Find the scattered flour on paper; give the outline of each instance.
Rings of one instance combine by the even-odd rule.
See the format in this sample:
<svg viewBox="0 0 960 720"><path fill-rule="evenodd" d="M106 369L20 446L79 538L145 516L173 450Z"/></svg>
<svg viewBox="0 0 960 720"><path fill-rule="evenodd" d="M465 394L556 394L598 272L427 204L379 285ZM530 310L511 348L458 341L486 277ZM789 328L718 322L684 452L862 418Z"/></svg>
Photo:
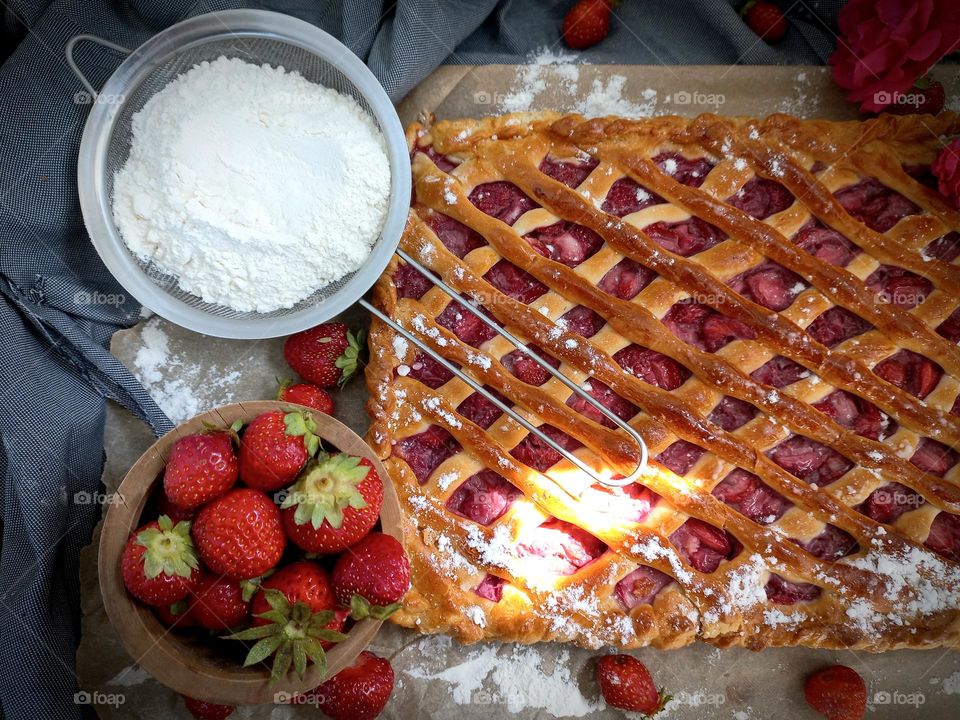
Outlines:
<svg viewBox="0 0 960 720"><path fill-rule="evenodd" d="M521 67L509 92L500 99L499 108L502 112L525 112L537 109L537 97L551 86L562 88L562 94L551 102L558 111L577 112L588 117L612 115L634 118L649 117L654 114L657 103L657 92L652 89L644 89L637 98L625 95L626 76L617 74L611 75L605 82L600 79L594 79L586 95L580 92L580 67L577 56L561 51L554 51L548 48L542 48L528 56L527 63Z"/></svg>
<svg viewBox="0 0 960 720"><path fill-rule="evenodd" d="M434 671L421 666L411 667L404 672L416 679L441 680L449 684L453 701L459 705L472 703L479 692L489 692L490 701L505 705L508 712L513 714L532 709L541 710L554 717L582 717L598 711L604 706L601 702L591 702L582 695L571 672L569 651L561 650L549 670L545 666L549 665L535 647L514 646L508 653L505 646L492 645L471 651L465 660L459 664ZM422 652L425 658L432 653ZM504 654L497 653L502 646Z"/></svg>
<svg viewBox="0 0 960 720"><path fill-rule="evenodd" d="M143 326L141 333L141 346L135 355L133 373L168 417L176 424L197 415L214 406L231 402L234 398L233 393L229 388L240 378L240 371L222 373L216 366L204 367L194 363L188 363L178 354L171 352L169 337L156 321L152 321Z"/></svg>
<svg viewBox="0 0 960 720"><path fill-rule="evenodd" d="M775 105L774 110L803 118L812 118L820 114L822 94L814 84L809 71L801 71L795 76L790 96L782 99Z"/></svg>
<svg viewBox="0 0 960 720"><path fill-rule="evenodd" d="M952 673L954 674L944 679L941 686L943 693L949 695L960 695L960 671Z"/></svg>
<svg viewBox="0 0 960 720"><path fill-rule="evenodd" d="M152 677L145 669L138 665L134 664L126 667L105 683L109 686L132 687L141 684Z"/></svg>

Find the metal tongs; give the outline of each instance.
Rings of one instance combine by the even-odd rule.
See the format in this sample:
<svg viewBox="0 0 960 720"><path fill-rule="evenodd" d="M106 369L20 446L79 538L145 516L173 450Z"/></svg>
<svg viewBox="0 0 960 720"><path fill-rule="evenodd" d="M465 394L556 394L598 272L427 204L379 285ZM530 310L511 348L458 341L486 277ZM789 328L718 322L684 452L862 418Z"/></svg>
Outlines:
<svg viewBox="0 0 960 720"><path fill-rule="evenodd" d="M412 258L408 253L398 248L396 254L469 312L534 361L630 436L641 450L639 464L631 474L621 478L602 477L572 453L566 450L510 407L493 395L479 383L432 349L424 342L362 298L359 303L392 329L487 399L524 428L601 485L612 487L624 487L637 481L646 468L648 457L647 447L637 431L601 404L569 378L530 350L512 334L482 313L471 303L431 271Z"/></svg>

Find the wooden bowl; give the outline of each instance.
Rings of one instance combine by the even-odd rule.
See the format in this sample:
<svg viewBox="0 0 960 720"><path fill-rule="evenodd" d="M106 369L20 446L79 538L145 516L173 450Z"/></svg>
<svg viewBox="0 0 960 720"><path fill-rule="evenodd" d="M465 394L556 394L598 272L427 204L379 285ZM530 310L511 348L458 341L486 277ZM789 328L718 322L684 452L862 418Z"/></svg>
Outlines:
<svg viewBox="0 0 960 720"><path fill-rule="evenodd" d="M284 680L269 685L269 671L262 665L242 668L242 651L235 658L226 656L224 641L213 641L197 634L172 631L157 619L150 608L136 601L126 591L119 571L121 554L131 532L141 525L141 514L159 482L171 446L181 437L203 431L209 424L226 428L239 419L248 422L262 413L275 410L300 410L310 414L316 423L318 436L343 452L369 458L384 482L384 497L381 518L382 531L399 539L400 508L398 499L383 467L369 446L355 433L336 419L303 406L277 401L255 401L224 406L210 411L180 425L161 438L145 452L127 473L106 513L99 546L99 577L104 607L124 646L133 659L162 683L182 694L212 702L234 705L273 703L282 698L314 688L324 680L316 666L309 665L303 680L291 672ZM328 678L350 664L372 640L383 623L369 619L356 623L350 630L346 640L335 645L327 652Z"/></svg>

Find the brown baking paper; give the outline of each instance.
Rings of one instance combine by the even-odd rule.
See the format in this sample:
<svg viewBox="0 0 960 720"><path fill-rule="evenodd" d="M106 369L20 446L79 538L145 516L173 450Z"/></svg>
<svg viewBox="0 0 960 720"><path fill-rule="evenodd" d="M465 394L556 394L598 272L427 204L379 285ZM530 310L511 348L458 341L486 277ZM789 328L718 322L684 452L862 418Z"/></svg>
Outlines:
<svg viewBox="0 0 960 720"><path fill-rule="evenodd" d="M398 109L405 125L426 109L443 118L483 116L509 108L571 110L616 106L641 113L695 115L704 112L761 116L776 112L831 119L856 118L855 108L844 102L824 68L587 66L576 67L442 66L403 101ZM900 651L877 655L800 648L770 649L756 653L741 649L718 650L702 643L674 651L641 650L636 652L674 699L660 717L675 720L710 718L797 720L816 717L802 699L804 675L826 664L843 663L856 669L869 684L868 718L953 718L960 710L960 654L948 651ZM527 719L561 717L621 718L624 713L604 707L593 678L591 661L599 652L564 645L460 644L442 636L427 637L388 624L370 649L392 660L397 684L383 717L469 720L511 716ZM276 392L276 378L290 376L282 357L282 341L228 341L199 336L155 317L115 336L111 349L141 378L175 420L232 401L269 398ZM97 581L96 548L100 530L84 553L81 574L83 593L83 638L77 658L79 681L106 720L188 717L179 697L149 677L125 652L104 614ZM106 430L105 498L152 439L146 427L121 409L110 406ZM337 417L362 434L368 425L363 406L366 394L361 378L336 395ZM261 706L237 710L234 718L316 719L317 709ZM955 72L938 71L950 97L957 97L960 81ZM367 323L364 311L356 308L345 315L351 324Z"/></svg>

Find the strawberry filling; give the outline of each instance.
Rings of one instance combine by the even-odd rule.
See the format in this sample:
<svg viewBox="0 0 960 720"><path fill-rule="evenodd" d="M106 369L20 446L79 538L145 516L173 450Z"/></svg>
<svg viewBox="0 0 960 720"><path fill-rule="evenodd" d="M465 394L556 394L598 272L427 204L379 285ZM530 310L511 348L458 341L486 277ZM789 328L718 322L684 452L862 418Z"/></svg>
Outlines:
<svg viewBox="0 0 960 720"><path fill-rule="evenodd" d="M410 298L418 300L432 287L432 283L428 279L412 266L402 263L397 266L393 276L393 281L397 291L398 298Z"/></svg>
<svg viewBox="0 0 960 720"><path fill-rule="evenodd" d="M507 583L506 580L497 576L488 573L473 591L477 595L498 604L502 598L503 588Z"/></svg>
<svg viewBox="0 0 960 720"><path fill-rule="evenodd" d="M442 213L434 212L429 214L426 223L433 231L448 250L461 259L470 251L487 244L484 238L474 230L454 219Z"/></svg>
<svg viewBox="0 0 960 720"><path fill-rule="evenodd" d="M737 293L758 304L778 312L787 309L793 302L794 298L808 286L798 275L778 264L771 261L762 264L731 279L727 284Z"/></svg>
<svg viewBox="0 0 960 720"><path fill-rule="evenodd" d="M770 458L781 467L802 480L820 487L834 482L853 467L853 463L836 451L823 444L801 435L793 435L772 449L769 453Z"/></svg>
<svg viewBox="0 0 960 720"><path fill-rule="evenodd" d="M500 260L484 275L484 279L505 295L525 304L532 302L547 292L548 288L527 272L506 260Z"/></svg>
<svg viewBox="0 0 960 720"><path fill-rule="evenodd" d="M539 472L544 472L561 460L561 455L556 451L534 435L529 434L511 451L511 455L519 461L535 469ZM581 443L557 428L547 424L539 426L539 430L565 450L572 451L580 447Z"/></svg>
<svg viewBox="0 0 960 720"><path fill-rule="evenodd" d="M860 252L859 248L839 232L823 225L818 221L814 220L806 225L794 236L793 240L799 247L823 262L839 267L844 267Z"/></svg>
<svg viewBox="0 0 960 720"><path fill-rule="evenodd" d="M582 386L588 394L620 419L627 420L638 413L639 409L629 401L616 393L608 386L595 379L591 379ZM616 428L615 423L604 415L586 400L577 394L572 394L568 400L567 405L582 415L609 428Z"/></svg>
<svg viewBox="0 0 960 720"><path fill-rule="evenodd" d="M654 271L628 258L624 258L607 272L598 284L599 289L606 293L623 300L630 300L642 290L657 276Z"/></svg>
<svg viewBox="0 0 960 720"><path fill-rule="evenodd" d="M423 353L418 353L414 358L408 373L408 377L415 379L433 389L440 387L450 380L454 376L451 372L431 357Z"/></svg>
<svg viewBox="0 0 960 720"><path fill-rule="evenodd" d="M960 416L960 395L958 395L950 412L951 415Z"/></svg>
<svg viewBox="0 0 960 720"><path fill-rule="evenodd" d="M938 384L943 374L942 367L927 358L912 351L904 349L877 364L873 369L874 374L920 399L925 398Z"/></svg>
<svg viewBox="0 0 960 720"><path fill-rule="evenodd" d="M947 234L933 241L923 250L923 254L929 257L938 259L947 262L951 262L960 255L960 234L956 231L952 231Z"/></svg>
<svg viewBox="0 0 960 720"><path fill-rule="evenodd" d="M499 474L489 469L484 469L470 477L457 488L447 501L446 507L455 513L483 525L488 525L501 517L521 494L515 486Z"/></svg>
<svg viewBox="0 0 960 720"><path fill-rule="evenodd" d="M691 565L701 572L713 573L723 559L731 559L739 553L742 546L731 534L695 518L690 518L669 537L670 541L687 561Z"/></svg>
<svg viewBox="0 0 960 720"><path fill-rule="evenodd" d="M558 160L548 156L544 158L539 168L541 172L571 188L579 186L599 163L596 159L589 157L582 161Z"/></svg>
<svg viewBox="0 0 960 720"><path fill-rule="evenodd" d="M729 432L735 430L753 419L758 411L754 406L747 402L731 396L724 396L710 414L707 419Z"/></svg>
<svg viewBox="0 0 960 720"><path fill-rule="evenodd" d="M751 373L751 378L757 382L777 388L785 387L809 376L811 371L789 358L777 355Z"/></svg>
<svg viewBox="0 0 960 720"><path fill-rule="evenodd" d="M821 587L808 583L795 583L787 580L776 574L771 574L767 584L764 588L768 599L772 602L786 605L816 600L821 595Z"/></svg>
<svg viewBox="0 0 960 720"><path fill-rule="evenodd" d="M460 415L484 429L488 429L503 412L494 403L479 392L474 392L462 401L457 411ZM487 391L509 406L511 405L507 398L491 387L484 386Z"/></svg>
<svg viewBox="0 0 960 720"><path fill-rule="evenodd" d="M650 604L663 588L670 584L673 579L668 575L652 567L641 565L623 578L616 584L614 591L618 601L623 609L628 612L639 605Z"/></svg>
<svg viewBox="0 0 960 720"><path fill-rule="evenodd" d="M706 451L702 448L685 440L678 440L670 445L655 458L658 462L678 475L685 475Z"/></svg>
<svg viewBox="0 0 960 720"><path fill-rule="evenodd" d="M671 252L685 257L689 257L712 247L723 241L726 237L720 229L694 216L687 220L671 223L660 221L644 227L643 231L663 248Z"/></svg>
<svg viewBox="0 0 960 720"><path fill-rule="evenodd" d="M859 397L843 390L837 390L812 406L826 415L842 426L852 430L859 435L876 440L880 440L891 435L896 430L896 423L874 405Z"/></svg>
<svg viewBox="0 0 960 720"><path fill-rule="evenodd" d="M518 186L506 181L496 181L477 186L470 194L469 199L481 211L498 219L508 225L512 225L523 214L538 206Z"/></svg>
<svg viewBox="0 0 960 720"><path fill-rule="evenodd" d="M793 204L794 198L787 188L777 182L765 178L755 177L744 185L736 194L727 199L727 203L738 208L755 219L761 220L787 209Z"/></svg>
<svg viewBox="0 0 960 720"><path fill-rule="evenodd" d="M450 330L463 342L474 347L478 347L495 336L496 332L476 316L464 308L456 301L451 301L436 319L436 323ZM483 309L484 314L492 319L491 313Z"/></svg>
<svg viewBox="0 0 960 720"><path fill-rule="evenodd" d="M880 265L865 281L867 286L877 294L877 300L882 303L890 304L905 310L911 309L922 303L933 290L933 285L929 280L903 268L891 265Z"/></svg>
<svg viewBox="0 0 960 720"><path fill-rule="evenodd" d="M807 328L807 333L817 341L828 347L833 347L846 340L867 331L873 327L870 323L845 308L838 306L834 306L817 317Z"/></svg>
<svg viewBox="0 0 960 720"><path fill-rule="evenodd" d="M953 561L960 561L960 516L941 511L935 518L932 524L927 538L924 544L933 551Z"/></svg>
<svg viewBox="0 0 960 720"><path fill-rule="evenodd" d="M575 525L553 517L539 526L525 533L523 540L517 546L517 557L522 558L539 558L538 569L554 575L571 575L600 556L607 550L607 546L597 538Z"/></svg>
<svg viewBox="0 0 960 720"><path fill-rule="evenodd" d="M834 561L858 551L859 546L856 540L847 532L833 525L827 524L824 530L814 538L802 542L794 539L790 540L821 560Z"/></svg>
<svg viewBox="0 0 960 720"><path fill-rule="evenodd" d="M590 229L584 226L564 221L559 221L551 225L537 229L523 236L538 253L549 259L571 267L575 267L596 253L603 244L602 238Z"/></svg>
<svg viewBox="0 0 960 720"><path fill-rule="evenodd" d="M910 459L910 462L925 472L942 477L946 474L946 472L958 462L958 453L951 448L930 438L922 437L919 442L916 451Z"/></svg>
<svg viewBox="0 0 960 720"><path fill-rule="evenodd" d="M960 341L960 308L957 308L947 319L936 328L937 333L953 343Z"/></svg>
<svg viewBox="0 0 960 720"><path fill-rule="evenodd" d="M899 483L888 483L876 489L855 509L878 522L892 524L904 513L916 509L926 502L921 495L912 489Z"/></svg>
<svg viewBox="0 0 960 720"><path fill-rule="evenodd" d="M443 428L432 424L428 429L418 434L397 441L393 448L393 454L406 462L411 468L416 478L421 485L425 483L436 468L444 461L460 450L462 446Z"/></svg>
<svg viewBox="0 0 960 720"><path fill-rule="evenodd" d="M764 525L774 522L781 517L793 503L765 484L755 475L741 468L736 468L725 477L712 491L712 495L754 522Z"/></svg>
<svg viewBox="0 0 960 720"><path fill-rule="evenodd" d="M849 186L835 193L835 197L848 213L875 231L884 232L890 229L903 217L919 213L920 208L903 195L872 178L868 178L855 185Z"/></svg>
<svg viewBox="0 0 960 720"><path fill-rule="evenodd" d="M521 350L517 349L502 357L501 362L507 370L523 382L538 387L547 382L553 376L532 358ZM535 345L528 345L527 348L554 368L559 367L560 361L544 352Z"/></svg>
<svg viewBox="0 0 960 720"><path fill-rule="evenodd" d="M688 159L678 153L668 152L662 152L653 158L653 162L665 173L672 176L674 180L684 185L695 188L701 187L707 175L715 165L705 158Z"/></svg>
<svg viewBox="0 0 960 720"><path fill-rule="evenodd" d="M631 344L617 352L612 358L629 373L646 382L666 390L673 390L681 386L691 375L690 371L671 358L661 353L635 344Z"/></svg>
<svg viewBox="0 0 960 720"><path fill-rule="evenodd" d="M685 342L708 352L713 353L735 339L753 339L757 336L754 330L738 320L727 317L707 306L698 302L682 301L672 306L662 320L663 324L675 335Z"/></svg>
<svg viewBox="0 0 960 720"><path fill-rule="evenodd" d="M586 306L578 305L569 310L558 320L557 324L568 332L577 334L585 338L589 338L596 334L606 323L603 317Z"/></svg>
<svg viewBox="0 0 960 720"><path fill-rule="evenodd" d="M616 517L638 523L646 519L655 505L659 502L660 496L649 488L639 483L634 483L621 488L613 488L597 484L592 485L591 489L601 495L606 502L603 512L609 512Z"/></svg>
<svg viewBox="0 0 960 720"><path fill-rule="evenodd" d="M431 146L423 147L418 145L414 152L419 152L429 157L442 172L448 173L459 165L459 162L445 155L440 154Z"/></svg>
<svg viewBox="0 0 960 720"><path fill-rule="evenodd" d="M601 207L604 212L620 217L639 211L647 207L666 202L661 197L647 190L630 178L625 177L615 181L608 193Z"/></svg>

